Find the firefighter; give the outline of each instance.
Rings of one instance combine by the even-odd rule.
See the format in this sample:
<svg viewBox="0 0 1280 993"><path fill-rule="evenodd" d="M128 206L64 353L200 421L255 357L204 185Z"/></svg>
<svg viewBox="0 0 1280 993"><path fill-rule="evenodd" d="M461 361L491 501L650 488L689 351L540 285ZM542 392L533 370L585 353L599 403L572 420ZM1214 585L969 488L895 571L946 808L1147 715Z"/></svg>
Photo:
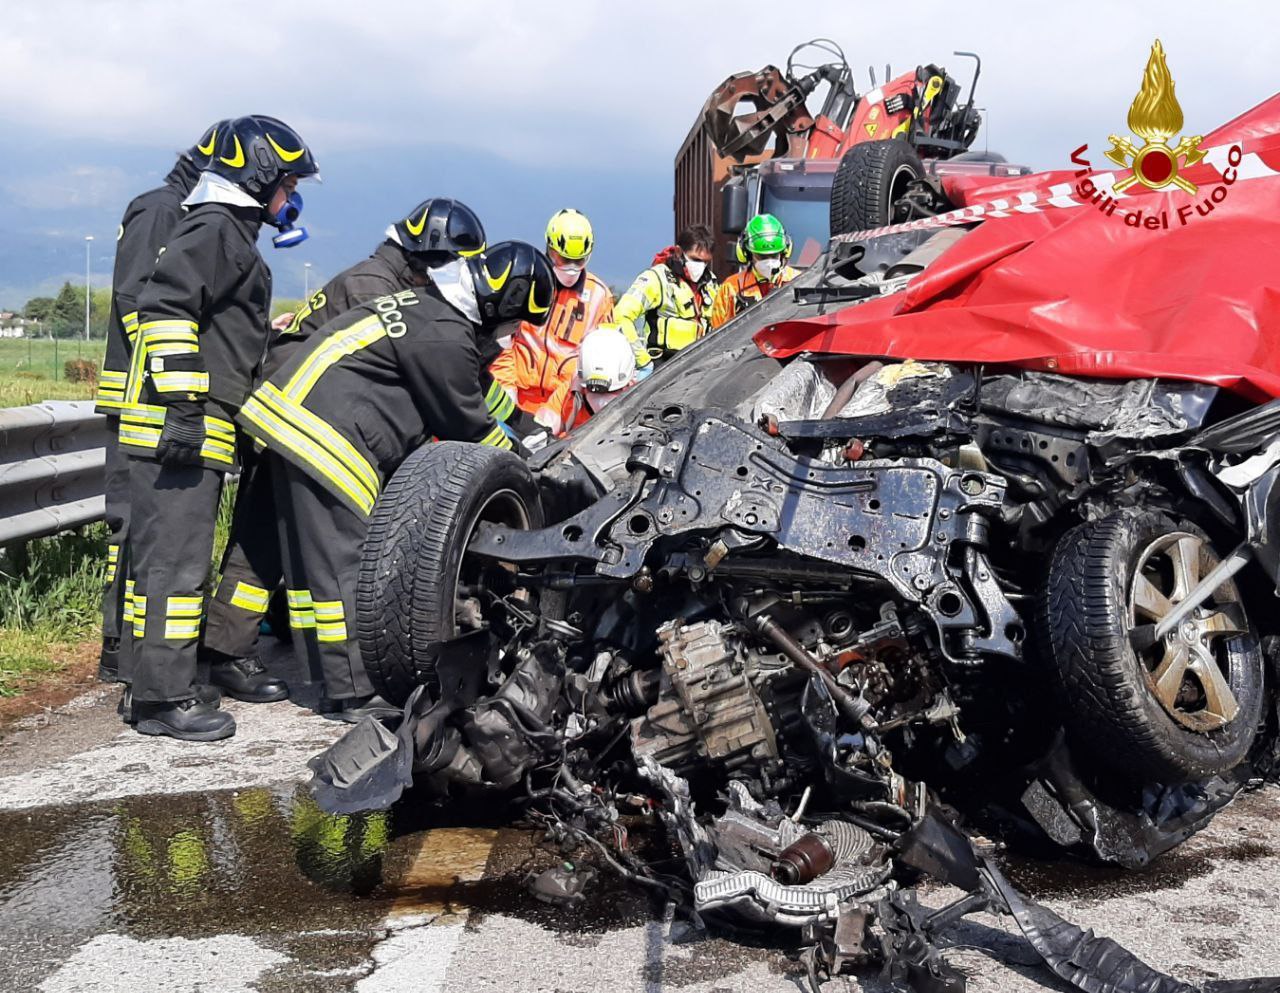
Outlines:
<svg viewBox="0 0 1280 993"><path fill-rule="evenodd" d="M635 384L637 370L635 353L632 343L621 326L615 323L605 323L588 332L584 337L572 362L573 374L558 387L537 415L535 419L553 435L563 436L584 422Z"/></svg>
<svg viewBox="0 0 1280 993"><path fill-rule="evenodd" d="M189 209L172 234L138 300L138 333L126 388L139 397L122 411L119 439L130 458L130 563L134 582L132 715L138 732L204 742L228 737L236 731L234 719L196 699L197 647L223 475L238 468L238 441L233 419L251 390L253 376L267 346L271 275L255 244L264 221L281 228L282 244L299 240L292 223L302 205L296 182L318 171L311 153L298 134L277 119L251 115L230 121L216 137L212 161L184 203ZM278 693L281 685L266 674L230 664L210 673L211 682L248 694L265 686Z"/></svg>
<svg viewBox="0 0 1280 993"><path fill-rule="evenodd" d="M109 529L107 570L102 602L102 645L98 677L106 683L129 679L128 662L120 657L129 640L121 637L128 575L127 538L129 518L128 462L116 444L120 413L126 402L125 389L134 336L137 331L136 299L151 272L159 253L183 212L182 203L194 187L203 168L208 164L221 122L206 129L200 139L179 157L162 185L131 200L119 225L112 284L112 300L106 347L94 410L106 416L111 437L106 445L105 475L106 519Z"/></svg>
<svg viewBox="0 0 1280 993"><path fill-rule="evenodd" d="M360 304L403 289L428 286L432 270L456 258L476 256L484 250L486 237L481 222L472 210L457 200L442 197L428 199L386 229L385 238L371 256L335 276L311 296L273 340L263 367L263 378L271 376L320 326ZM256 459L241 475L228 546L223 559L219 584L209 605L201 643L201 661L214 670L231 660L241 660L240 667L261 668L258 652L258 635L271 598L284 575L269 459ZM502 387L490 387L485 401L499 421L511 412L512 402Z"/></svg>
<svg viewBox="0 0 1280 993"><path fill-rule="evenodd" d="M297 653L322 673L334 718L350 721L388 710L385 702L376 697L359 655L354 608L362 542L382 483L409 453L428 439L461 440L510 450L514 444L486 406L482 378L486 341L522 320L546 321L557 285L548 259L530 245L507 241L478 256L451 262L433 272L433 291L406 289L360 306L330 322L252 393L239 415L240 424L276 458L271 471L277 497L291 627Z"/></svg>
<svg viewBox="0 0 1280 993"><path fill-rule="evenodd" d="M510 344L489 368L494 380L504 388L522 410L538 419L538 412L561 386L571 382L575 357L584 334L610 318L614 302L610 289L586 268L594 246L593 232L588 217L576 210L569 208L558 211L550 220L546 229L547 254L559 285L549 319L540 328L531 324L521 325Z"/></svg>
<svg viewBox="0 0 1280 993"><path fill-rule="evenodd" d="M614 307L614 318L626 329L630 328L640 374L644 376L653 357L665 358L694 342L708 331L710 314L717 286L715 278L710 268L714 243L712 234L706 226L698 224L681 231L676 244L660 251L653 259L653 265L640 274ZM634 328L640 318L644 318L644 340L640 341Z"/></svg>
<svg viewBox="0 0 1280 993"><path fill-rule="evenodd" d="M773 214L760 214L750 219L736 245L737 259L745 268L726 279L716 292L710 318L711 330L718 329L741 311L797 277L800 273L786 263L792 252L792 242L778 219Z"/></svg>

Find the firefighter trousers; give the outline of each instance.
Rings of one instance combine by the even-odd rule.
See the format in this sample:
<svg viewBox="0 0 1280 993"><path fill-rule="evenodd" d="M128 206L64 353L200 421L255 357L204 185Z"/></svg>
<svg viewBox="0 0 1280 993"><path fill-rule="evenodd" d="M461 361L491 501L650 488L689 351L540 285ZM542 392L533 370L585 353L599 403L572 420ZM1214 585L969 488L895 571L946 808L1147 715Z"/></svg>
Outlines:
<svg viewBox="0 0 1280 993"><path fill-rule="evenodd" d="M132 679L134 700L145 704L183 700L194 696L197 673L197 648L209 574L220 494L224 479L222 472L197 466L166 467L152 460L130 458L131 521L129 551L132 574Z"/></svg>
<svg viewBox="0 0 1280 993"><path fill-rule="evenodd" d="M129 638L124 630L126 589L129 572L127 548L130 502L129 459L119 448L117 441L119 417L108 417L109 436L105 448L105 520L109 530L107 553L107 565L101 605L103 641L119 639L120 678L126 679L128 671L127 661Z"/></svg>
<svg viewBox="0 0 1280 993"><path fill-rule="evenodd" d="M369 522L294 465L275 456L267 456L274 461L269 472L274 485L293 644L298 657L306 659L313 677L322 677L330 700L369 696L374 692L361 660L356 627L355 603L362 544Z"/></svg>
<svg viewBox="0 0 1280 993"><path fill-rule="evenodd" d="M227 656L242 658L256 655L261 624L272 596L283 576L279 531L271 470L273 458L264 454L245 460L235 500L230 538L222 563L220 581L208 604L202 643L204 647Z"/></svg>

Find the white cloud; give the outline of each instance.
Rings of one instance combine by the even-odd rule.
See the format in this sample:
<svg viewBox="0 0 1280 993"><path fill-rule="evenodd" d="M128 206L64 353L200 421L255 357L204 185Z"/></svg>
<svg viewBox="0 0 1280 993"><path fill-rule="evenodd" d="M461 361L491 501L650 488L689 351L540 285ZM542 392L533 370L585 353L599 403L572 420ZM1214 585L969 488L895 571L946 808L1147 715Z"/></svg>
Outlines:
<svg viewBox="0 0 1280 993"><path fill-rule="evenodd" d="M136 180L123 169L112 166L77 165L52 171L36 172L13 178L0 178L0 189L19 207L40 210L59 210L67 208L101 207L118 204L123 198L127 200Z"/></svg>
<svg viewBox="0 0 1280 993"><path fill-rule="evenodd" d="M315 0L299 5L223 0L215 4L46 0L6 11L0 44L0 121L94 142L133 141L144 135L183 148L210 119L250 110L274 114L298 127L323 161L326 150L370 145L380 152L439 143L580 168L606 168L623 163L666 169L708 92L730 72L783 62L792 44L819 34L842 42L863 88L868 64L906 69L919 62L940 62L967 83L968 65L950 54L956 48L978 50L985 60L977 102L990 110L993 147L1038 166L1056 165L1082 140L1094 145L1123 122L1153 37L1164 40L1190 130L1207 130L1274 91L1274 67L1280 60L1280 16L1273 2L1167 3L1163 7L976 2L943 6L930 18L877 2L740 0L728 6L657 0L627 5L573 0L537 5L501 0L480 4L424 4L417 0Z"/></svg>

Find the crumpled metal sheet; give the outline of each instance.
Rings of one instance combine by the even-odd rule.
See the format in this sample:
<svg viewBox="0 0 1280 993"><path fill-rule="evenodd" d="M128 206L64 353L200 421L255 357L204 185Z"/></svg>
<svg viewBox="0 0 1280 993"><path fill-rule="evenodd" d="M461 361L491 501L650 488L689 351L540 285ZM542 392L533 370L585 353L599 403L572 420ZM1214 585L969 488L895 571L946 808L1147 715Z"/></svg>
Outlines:
<svg viewBox="0 0 1280 993"><path fill-rule="evenodd" d="M750 419L757 424L762 418L772 417L779 421L808 419L818 417L835 395L836 386L830 382L818 364L799 360L790 364L776 375L754 404Z"/></svg>
<svg viewBox="0 0 1280 993"><path fill-rule="evenodd" d="M1040 423L1086 431L1088 442L1100 446L1116 438L1139 439L1186 432L1199 428L1217 391L1214 387L1200 384L1142 379L1124 381L1091 379L1028 372L1017 375L989 376L982 381L981 409L1003 412Z"/></svg>
<svg viewBox="0 0 1280 993"><path fill-rule="evenodd" d="M1202 987L1184 983L1147 965L1112 939L1081 928L1018 892L989 860L976 852L970 839L933 809L900 841L899 860L939 880L985 896L988 909L1010 914L1026 939L1052 973L1085 993L1280 993L1280 978L1261 978L1209 983ZM921 930L929 941L935 936L927 921Z"/></svg>

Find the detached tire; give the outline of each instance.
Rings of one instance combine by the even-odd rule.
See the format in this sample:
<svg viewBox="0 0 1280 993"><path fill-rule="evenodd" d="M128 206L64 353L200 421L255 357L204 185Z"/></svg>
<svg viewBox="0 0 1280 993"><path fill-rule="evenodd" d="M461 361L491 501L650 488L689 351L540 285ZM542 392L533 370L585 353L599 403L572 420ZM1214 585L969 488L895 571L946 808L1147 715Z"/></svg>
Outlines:
<svg viewBox="0 0 1280 993"><path fill-rule="evenodd" d="M834 176L830 205L830 232L835 235L878 228L892 223L892 206L903 194L911 181L923 178L924 168L918 155L912 146L901 138L855 144L845 152Z"/></svg>
<svg viewBox="0 0 1280 993"><path fill-rule="evenodd" d="M1040 604L1038 625L1044 656L1055 667L1069 739L1105 769L1133 782L1171 784L1195 781L1230 770L1245 759L1258 727L1263 703L1263 659L1234 583L1227 583L1164 640L1141 652L1134 649L1130 633L1168 613L1219 559L1202 530L1151 511L1125 510L1077 527L1063 536L1054 553Z"/></svg>
<svg viewBox="0 0 1280 993"><path fill-rule="evenodd" d="M411 454L393 475L376 503L363 549L357 596L357 626L363 660L375 690L393 704L402 704L418 684L434 679L434 658L440 642L459 634L455 614L457 577L467 542L479 520L486 519L526 528L541 526L541 513L536 484L526 464L513 453L483 446L451 442L430 443Z"/></svg>

